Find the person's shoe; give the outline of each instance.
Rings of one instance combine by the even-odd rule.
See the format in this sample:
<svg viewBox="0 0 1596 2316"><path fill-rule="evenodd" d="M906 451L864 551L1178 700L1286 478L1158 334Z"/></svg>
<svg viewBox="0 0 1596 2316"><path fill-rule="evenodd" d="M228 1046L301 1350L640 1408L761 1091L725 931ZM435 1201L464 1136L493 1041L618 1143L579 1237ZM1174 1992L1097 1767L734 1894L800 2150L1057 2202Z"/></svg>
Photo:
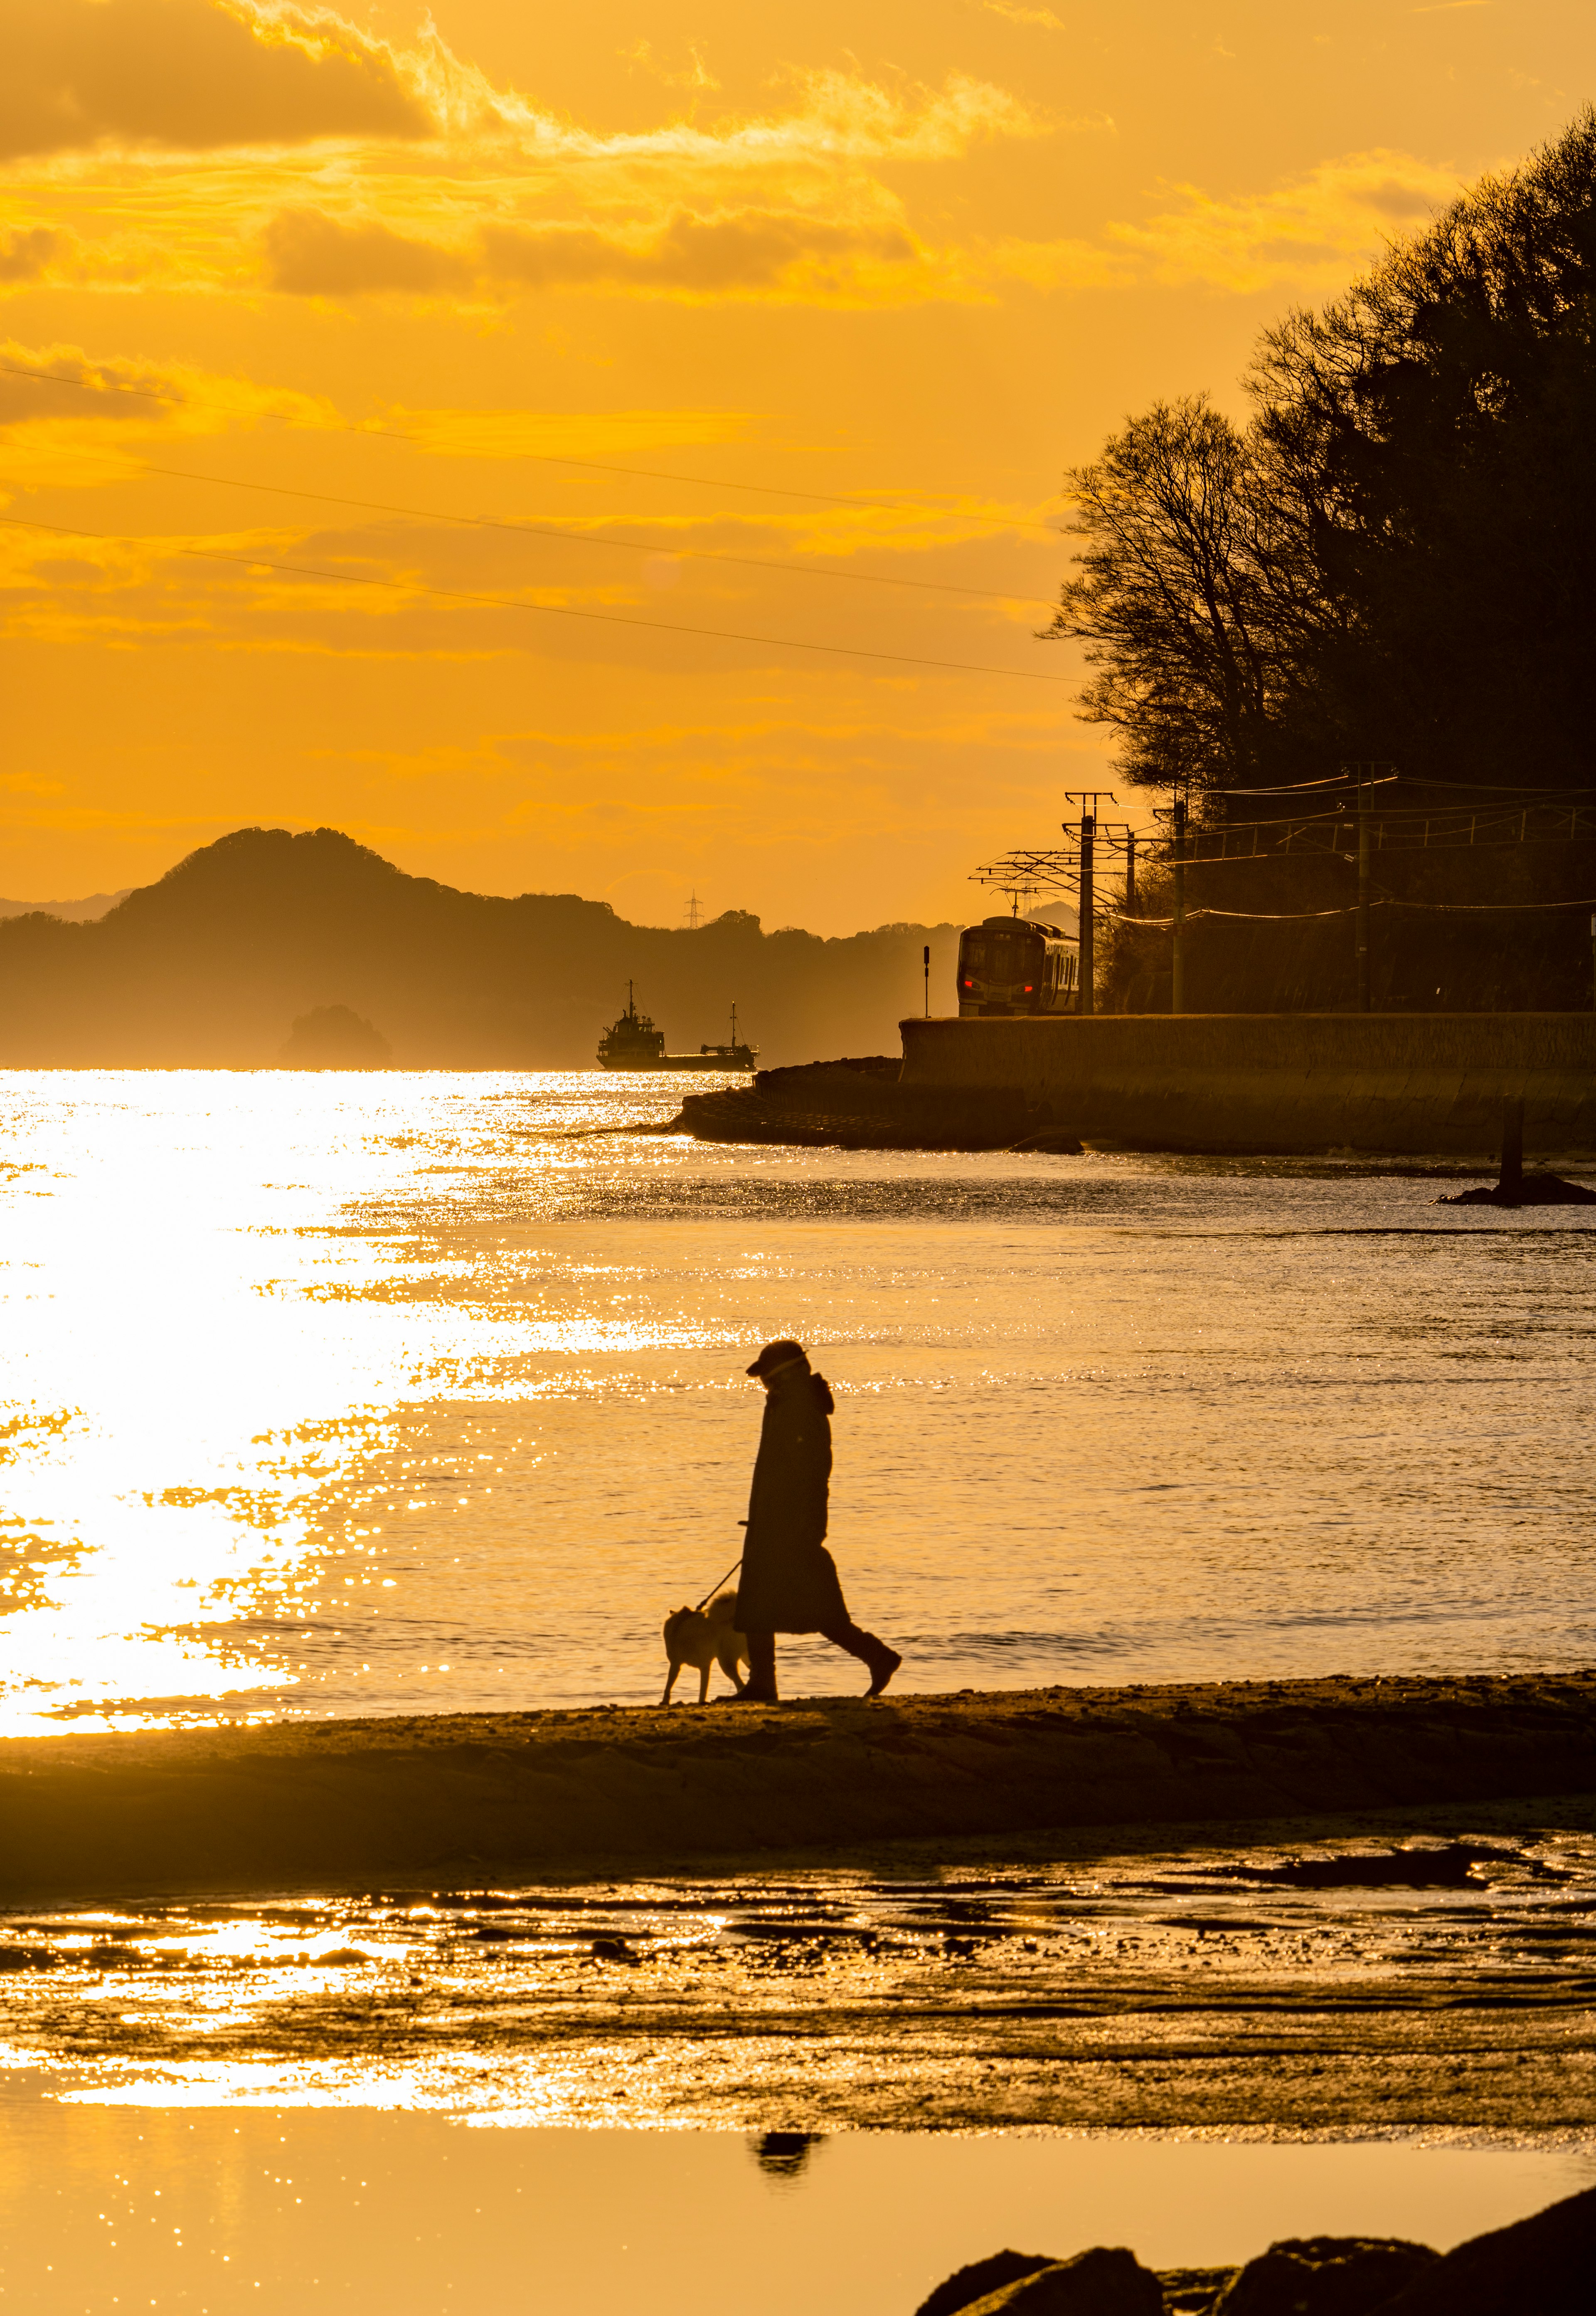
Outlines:
<svg viewBox="0 0 1596 2316"><path fill-rule="evenodd" d="M866 1695L871 1698L881 1696L901 1664L902 1656L884 1643L878 1643L869 1661L872 1678Z"/></svg>
<svg viewBox="0 0 1596 2316"><path fill-rule="evenodd" d="M775 1690L756 1689L752 1685L745 1685L743 1688L732 1697L720 1698L719 1702L773 1706L779 1704L781 1700Z"/></svg>

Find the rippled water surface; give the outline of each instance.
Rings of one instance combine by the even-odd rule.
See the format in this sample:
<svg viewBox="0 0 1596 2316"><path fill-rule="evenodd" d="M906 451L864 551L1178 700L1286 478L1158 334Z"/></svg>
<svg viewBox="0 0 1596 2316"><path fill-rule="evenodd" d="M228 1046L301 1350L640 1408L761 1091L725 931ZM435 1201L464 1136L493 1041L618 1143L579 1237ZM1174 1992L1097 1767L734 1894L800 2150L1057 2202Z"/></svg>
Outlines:
<svg viewBox="0 0 1596 2316"><path fill-rule="evenodd" d="M4 1730L653 1698L661 1684L661 1617L707 1589L736 1556L760 1408L741 1371L762 1340L794 1332L811 1343L838 1396L832 1539L855 1613L905 1650L904 1685L925 1688L1587 1662L1592 1658L1592 1233L1586 1207L1513 1213L1436 1207L1444 1180L1343 1163L778 1151L708 1146L626 1129L669 1118L684 1084L666 1078L55 1073L0 1074L3 1704ZM787 1644L790 1688L852 1687L856 1669L814 1642Z"/></svg>

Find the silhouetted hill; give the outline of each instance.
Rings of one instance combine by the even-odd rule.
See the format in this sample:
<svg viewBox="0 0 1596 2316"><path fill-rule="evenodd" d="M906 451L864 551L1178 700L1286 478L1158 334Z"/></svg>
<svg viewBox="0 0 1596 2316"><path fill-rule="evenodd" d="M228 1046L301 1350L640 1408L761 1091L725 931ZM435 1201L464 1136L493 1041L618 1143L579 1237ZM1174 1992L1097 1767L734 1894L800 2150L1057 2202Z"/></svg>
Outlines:
<svg viewBox="0 0 1596 2316"><path fill-rule="evenodd" d="M575 895L479 895L406 874L333 829L304 833L242 829L192 854L154 885L135 890L96 922L71 923L37 913L0 922L0 1064L8 1066L259 1066L275 1064L295 1020L321 1007L341 1006L380 1024L399 1068L590 1067L601 1029L623 1009L628 977L677 1051L725 1038L731 1003L764 1063L780 1064L841 1052L897 1051L896 1021L922 1006L921 944L932 943L934 1006L951 1005L957 928L896 925L830 940L793 929L765 934L757 917L734 911L696 931L641 928Z"/></svg>

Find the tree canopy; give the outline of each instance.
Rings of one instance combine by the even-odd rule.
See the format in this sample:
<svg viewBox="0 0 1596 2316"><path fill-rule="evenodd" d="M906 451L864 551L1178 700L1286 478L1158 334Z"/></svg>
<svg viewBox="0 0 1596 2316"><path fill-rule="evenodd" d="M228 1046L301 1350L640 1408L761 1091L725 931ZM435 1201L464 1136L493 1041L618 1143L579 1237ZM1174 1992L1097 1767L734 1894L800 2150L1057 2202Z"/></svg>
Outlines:
<svg viewBox="0 0 1596 2316"><path fill-rule="evenodd" d="M1048 635L1084 639L1092 673L1081 713L1118 729L1128 779L1243 788L1327 774L1347 758L1388 758L1418 778L1533 787L1585 786L1596 748L1596 110L1588 107L1561 137L1510 175L1484 179L1321 311L1294 311L1265 334L1246 384L1251 415L1237 425L1202 396L1157 405L1112 437L1098 459L1068 476L1080 551Z"/></svg>

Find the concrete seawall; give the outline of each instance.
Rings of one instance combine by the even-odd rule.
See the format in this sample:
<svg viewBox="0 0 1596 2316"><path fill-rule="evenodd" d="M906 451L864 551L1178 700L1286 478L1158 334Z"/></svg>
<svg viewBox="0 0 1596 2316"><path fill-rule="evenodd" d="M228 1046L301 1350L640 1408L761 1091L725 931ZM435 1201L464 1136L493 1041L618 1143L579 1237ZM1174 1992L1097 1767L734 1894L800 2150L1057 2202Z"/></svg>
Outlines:
<svg viewBox="0 0 1596 2316"><path fill-rule="evenodd" d="M1153 1015L903 1020L903 1087L1023 1098L1039 1125L1063 1135L1148 1149L1305 1154L1347 1148L1376 1153L1491 1155L1500 1147L1504 1106L1522 1100L1526 1154L1572 1156L1596 1153L1596 1013Z"/></svg>

